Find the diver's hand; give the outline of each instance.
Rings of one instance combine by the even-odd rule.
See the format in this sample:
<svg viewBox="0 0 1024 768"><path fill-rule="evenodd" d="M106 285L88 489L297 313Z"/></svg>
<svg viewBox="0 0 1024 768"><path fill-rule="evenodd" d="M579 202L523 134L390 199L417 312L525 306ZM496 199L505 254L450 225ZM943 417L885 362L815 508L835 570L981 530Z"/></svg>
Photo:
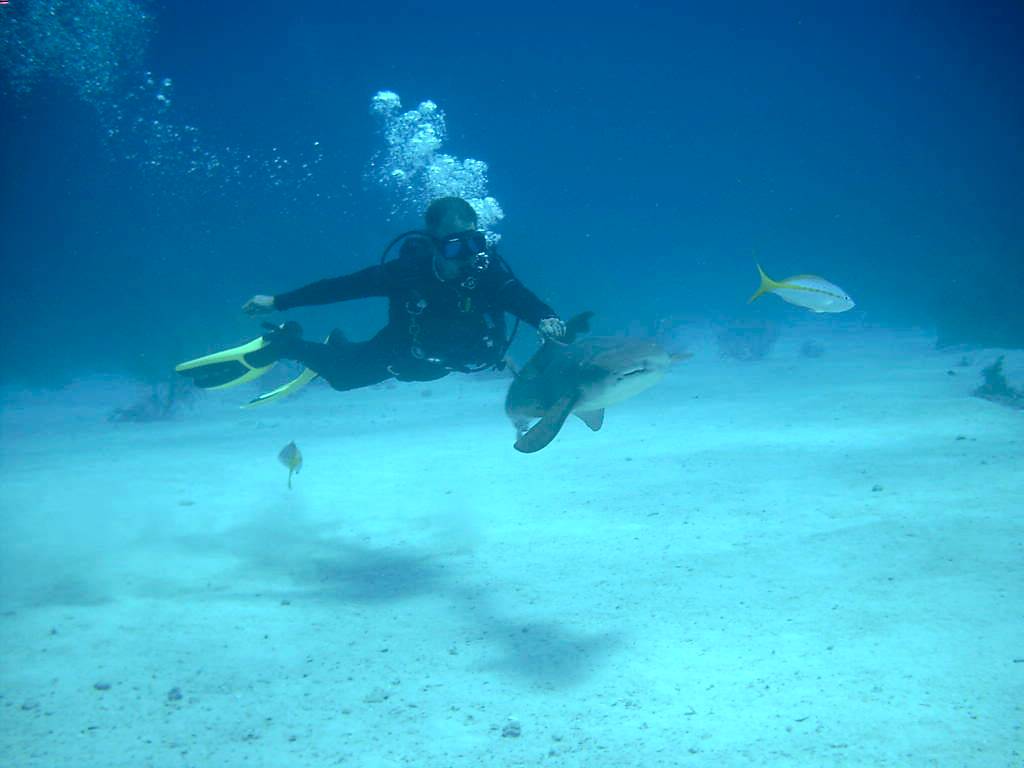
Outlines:
<svg viewBox="0 0 1024 768"><path fill-rule="evenodd" d="M244 312L250 315L266 314L275 311L274 297L266 295L256 295L246 302L242 308Z"/></svg>
<svg viewBox="0 0 1024 768"><path fill-rule="evenodd" d="M541 320L538 326L538 331L543 339L561 339L566 334L566 325L562 320L556 317L550 317Z"/></svg>

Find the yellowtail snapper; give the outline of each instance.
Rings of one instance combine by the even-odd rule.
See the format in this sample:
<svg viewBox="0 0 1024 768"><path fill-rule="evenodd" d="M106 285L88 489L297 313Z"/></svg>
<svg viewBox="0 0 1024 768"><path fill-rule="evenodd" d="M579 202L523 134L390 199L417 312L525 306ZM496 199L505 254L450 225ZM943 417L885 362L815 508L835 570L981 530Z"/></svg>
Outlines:
<svg viewBox="0 0 1024 768"><path fill-rule="evenodd" d="M750 297L748 304L766 293L774 293L788 303L808 309L816 313L837 313L847 311L855 306L853 300L839 287L821 277L812 275L796 275L781 281L775 281L768 277L759 265L757 265L761 280L760 288Z"/></svg>

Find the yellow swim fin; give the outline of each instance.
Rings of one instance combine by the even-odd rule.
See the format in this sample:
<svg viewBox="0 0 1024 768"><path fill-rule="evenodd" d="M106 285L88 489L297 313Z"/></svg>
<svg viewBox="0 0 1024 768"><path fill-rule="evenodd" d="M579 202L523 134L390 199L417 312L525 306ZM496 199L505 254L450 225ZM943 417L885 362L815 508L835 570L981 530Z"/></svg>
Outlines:
<svg viewBox="0 0 1024 768"><path fill-rule="evenodd" d="M258 354L271 343L261 336L245 344L181 363L175 367L175 371L191 379L196 386L206 389L221 389L236 386L253 380L263 375L273 367L276 357L268 357L267 353Z"/></svg>
<svg viewBox="0 0 1024 768"><path fill-rule="evenodd" d="M273 390L259 395L241 407L246 408L264 404L289 395L294 393L316 378L319 374L309 368L305 368L297 377Z"/></svg>
<svg viewBox="0 0 1024 768"><path fill-rule="evenodd" d="M304 368L298 376L275 389L257 396L241 407L248 408L267 403L295 393L320 375L310 368ZM324 340L324 344L343 344L347 343L342 332L336 329Z"/></svg>
<svg viewBox="0 0 1024 768"><path fill-rule="evenodd" d="M780 283L774 281L766 275L758 263L757 268L759 273L761 282L757 291L748 299L748 303L751 303L762 295L779 287Z"/></svg>

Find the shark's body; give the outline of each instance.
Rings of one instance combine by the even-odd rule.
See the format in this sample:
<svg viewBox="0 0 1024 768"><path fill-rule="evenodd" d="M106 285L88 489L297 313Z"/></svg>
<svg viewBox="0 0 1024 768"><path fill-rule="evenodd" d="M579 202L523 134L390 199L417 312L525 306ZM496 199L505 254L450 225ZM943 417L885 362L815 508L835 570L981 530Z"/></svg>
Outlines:
<svg viewBox="0 0 1024 768"><path fill-rule="evenodd" d="M570 414L574 413L594 431L601 429L605 408L629 398L651 387L663 377L673 360L661 346L649 340L608 337L591 337L576 339L577 335L587 330L590 313L569 320L565 343L548 340L516 375L508 391L505 404L506 412L517 428L516 450L529 453L540 450L553 440ZM531 419L541 419L531 427Z"/></svg>

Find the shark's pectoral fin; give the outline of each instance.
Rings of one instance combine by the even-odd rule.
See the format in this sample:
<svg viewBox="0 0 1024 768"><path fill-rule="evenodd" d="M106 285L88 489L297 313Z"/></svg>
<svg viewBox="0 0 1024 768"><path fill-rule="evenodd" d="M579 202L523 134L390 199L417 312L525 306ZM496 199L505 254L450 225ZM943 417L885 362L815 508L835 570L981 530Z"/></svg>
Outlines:
<svg viewBox="0 0 1024 768"><path fill-rule="evenodd" d="M604 409L588 411L581 412L577 411L575 415L583 421L592 431L596 431L600 430L603 424L604 414Z"/></svg>
<svg viewBox="0 0 1024 768"><path fill-rule="evenodd" d="M574 392L559 399L532 428L520 435L515 444L516 450L526 453L532 453L540 450L549 444L559 432L579 398L579 394Z"/></svg>

